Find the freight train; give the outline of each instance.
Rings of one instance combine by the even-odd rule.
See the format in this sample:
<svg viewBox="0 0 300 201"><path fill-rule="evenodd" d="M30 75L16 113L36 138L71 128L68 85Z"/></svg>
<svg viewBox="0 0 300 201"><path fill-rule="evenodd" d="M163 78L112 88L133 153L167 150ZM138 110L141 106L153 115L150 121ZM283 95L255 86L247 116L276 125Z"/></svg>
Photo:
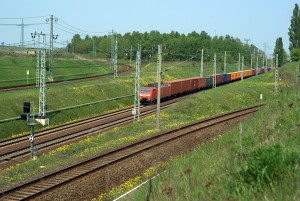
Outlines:
<svg viewBox="0 0 300 201"><path fill-rule="evenodd" d="M161 83L161 101L166 100L171 98L176 97L206 89L213 87L213 75L203 77L196 77L177 80L169 81ZM221 74L216 74L216 86L221 85L240 80L242 75L244 79L255 75L260 74L267 72L271 70L271 68L258 68L258 70L254 69L250 70L246 70L239 72L233 72ZM143 104L149 104L157 102L157 83L149 84L146 86L140 88L140 102Z"/></svg>

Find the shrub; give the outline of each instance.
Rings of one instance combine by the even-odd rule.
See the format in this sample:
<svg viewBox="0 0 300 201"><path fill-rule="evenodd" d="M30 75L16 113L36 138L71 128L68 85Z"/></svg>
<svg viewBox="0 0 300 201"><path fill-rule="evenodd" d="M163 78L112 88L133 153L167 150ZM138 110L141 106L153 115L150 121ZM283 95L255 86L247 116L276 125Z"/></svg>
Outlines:
<svg viewBox="0 0 300 201"><path fill-rule="evenodd" d="M300 59L300 48L295 48L297 49L293 49L290 53L292 62L293 61L299 61Z"/></svg>
<svg viewBox="0 0 300 201"><path fill-rule="evenodd" d="M242 162L239 168L238 173L240 180L250 185L255 188L259 188L263 186L263 185L272 186L272 184L280 179L284 179L285 176L290 173L293 173L294 168L300 163L300 158L297 153L292 152L288 152L284 151L283 147L278 144L273 145L269 145L258 149L250 153L246 160Z"/></svg>

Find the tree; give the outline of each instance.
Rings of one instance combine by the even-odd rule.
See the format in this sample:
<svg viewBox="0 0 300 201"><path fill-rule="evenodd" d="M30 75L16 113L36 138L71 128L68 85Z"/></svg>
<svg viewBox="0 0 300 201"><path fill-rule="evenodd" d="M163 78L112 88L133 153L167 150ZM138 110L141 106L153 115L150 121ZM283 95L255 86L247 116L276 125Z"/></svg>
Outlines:
<svg viewBox="0 0 300 201"><path fill-rule="evenodd" d="M300 59L300 48L296 48L290 51L291 60L294 61L299 61Z"/></svg>
<svg viewBox="0 0 300 201"><path fill-rule="evenodd" d="M276 59L276 54L278 54L278 67L281 67L284 63L286 60L286 54L283 48L283 46L282 37L280 37L276 39L276 42L274 52L274 56Z"/></svg>
<svg viewBox="0 0 300 201"><path fill-rule="evenodd" d="M293 9L293 14L291 18L291 22L288 33L290 42L289 47L289 49L290 51L296 48L300 48L300 13L298 4L295 4L294 11Z"/></svg>

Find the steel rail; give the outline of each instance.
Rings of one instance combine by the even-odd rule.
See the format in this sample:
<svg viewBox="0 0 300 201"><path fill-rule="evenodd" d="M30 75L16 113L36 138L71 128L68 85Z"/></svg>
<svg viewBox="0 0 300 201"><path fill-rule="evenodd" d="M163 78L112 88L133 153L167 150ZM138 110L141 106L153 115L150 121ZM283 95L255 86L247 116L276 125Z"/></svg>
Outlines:
<svg viewBox="0 0 300 201"><path fill-rule="evenodd" d="M82 177L92 172L108 166L122 160L152 148L185 136L203 129L231 120L256 112L261 105L258 105L238 110L208 118L170 130L165 132L161 132L157 134L131 143L122 147L107 152L95 157L78 163L67 167L64 169L49 174L12 188L2 192L0 192L0 199L18 200L22 200L30 198L71 181L77 178Z"/></svg>
<svg viewBox="0 0 300 201"><path fill-rule="evenodd" d="M57 137L44 141L35 144L35 152L41 152L48 149L52 147L56 147L61 146L67 143L69 143L75 140L90 136L99 134L99 132L103 132L115 127L123 125L131 122L134 120L130 112L124 117L121 116L113 120L108 122L104 122L96 126L91 127L73 131L65 135L61 135ZM29 148L29 142L27 146L25 145L16 149L11 150L8 145L12 145L16 145L16 141L14 144L10 144L13 142L8 142L10 143L0 149L0 165L6 163L10 161L17 161L18 158L29 156L30 151ZM100 120L113 117L117 115L121 115L129 112L129 109L121 112L115 115L110 115L104 118L96 118L92 120L89 120L88 123L93 123ZM155 113L157 108L146 108L147 110L141 113L141 117L145 117ZM47 135L55 135L54 131L50 130L49 132L42 134L38 135L38 137L44 137ZM59 128L56 132L68 129L69 128L73 130L74 126L68 125L68 127ZM169 107L174 103L171 103L160 108L164 109ZM23 137L19 143L25 142L29 139ZM75 125L80 126L86 124L86 120L85 122L77 122L80 123Z"/></svg>

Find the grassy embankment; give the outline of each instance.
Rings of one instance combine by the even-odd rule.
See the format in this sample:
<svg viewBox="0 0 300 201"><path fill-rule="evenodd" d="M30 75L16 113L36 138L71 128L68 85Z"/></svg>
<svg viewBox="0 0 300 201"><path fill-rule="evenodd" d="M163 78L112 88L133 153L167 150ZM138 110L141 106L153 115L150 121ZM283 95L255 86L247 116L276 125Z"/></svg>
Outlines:
<svg viewBox="0 0 300 201"><path fill-rule="evenodd" d="M245 107L259 103L259 94L263 93L266 100L270 100L274 98L273 93L273 85L271 84L273 77L273 73L269 73L247 79L242 82L237 82L211 90L204 91L196 94L192 97L181 102L163 111L161 115L161 126L162 130L166 130L172 128L197 120L210 116ZM36 175L45 173L71 163L75 161L90 157L102 151L152 134L156 132L155 127L156 123L154 114L140 121L124 127L114 129L97 136L72 145L62 147L46 155L40 157L36 160L27 161L16 166L0 172L0 183L1 189L32 177ZM178 75L181 74L183 77L183 70L176 67L171 71ZM154 75L150 78L143 78L143 83L156 80ZM155 68L151 70L151 65L148 65L143 68L144 71L151 71L155 72ZM133 80L125 77L122 84L129 82L133 84ZM122 80L121 76L118 81ZM187 74L188 70L184 72Z"/></svg>
<svg viewBox="0 0 300 201"><path fill-rule="evenodd" d="M243 131L240 136L240 126L238 125L230 131L213 139L210 143L204 144L194 151L169 162L166 171L152 181L152 191L150 194L150 200L279 200L299 200L300 194L300 138L299 134L300 122L300 90L295 84L295 73L298 63L291 63L286 65L281 69L279 74L281 79L279 87L280 91L278 96L273 96L274 84L273 85L274 72L269 73L259 78L253 78L257 80L263 77L267 78L266 82L257 82L255 90L264 94L266 105L258 112L253 117L249 118L242 123ZM149 183L141 188L120 200L145 200L149 192ZM131 186L132 183L137 184L141 183L141 178L135 178L125 184L119 187L125 189L124 186ZM110 193L99 196L98 200L105 198L110 198L119 191L115 190ZM248 102L241 89L241 99L237 100L229 99L236 103L243 101ZM254 83L244 83L243 87L251 89ZM234 93L239 87L232 88ZM227 103L221 105L227 106Z"/></svg>
<svg viewBox="0 0 300 201"><path fill-rule="evenodd" d="M36 82L36 57L0 57L0 72L1 70L0 79L0 87L27 84L27 71L29 71L28 80L29 85ZM54 68L54 80L63 80L75 78L92 76L110 73L112 73L111 67L107 64L98 61L92 60L91 61L74 59L55 59L53 64ZM48 66L47 69L48 72Z"/></svg>
<svg viewBox="0 0 300 201"><path fill-rule="evenodd" d="M126 95L134 93L134 80L135 72L131 72L131 73L123 75L120 74L117 79L109 78L77 83L62 83L59 85L47 87L47 100L48 110L52 110L87 103ZM50 120L50 126L54 126L73 121L100 114L105 112L122 108L129 106L133 104L133 98L126 98L116 101L112 101L64 111L49 114L48 117ZM34 102L36 113L38 110L38 102L39 88L32 88L32 89L4 92L0 93L0 119L5 119L20 116L22 112L23 102ZM182 64L178 63L163 63L163 70L170 69L163 72L164 80L170 80L195 76L199 76L199 63L195 63L191 62ZM0 139L26 133L30 130L23 121L13 121L0 124ZM141 71L141 86L145 85L156 81L156 63L150 63L148 64L143 64ZM206 64L204 70L204 75L211 74L211 66L209 69ZM236 71L237 67L233 65L228 67L228 71ZM36 130L42 129L42 125L37 125ZM221 72L221 68L219 67L217 72Z"/></svg>

